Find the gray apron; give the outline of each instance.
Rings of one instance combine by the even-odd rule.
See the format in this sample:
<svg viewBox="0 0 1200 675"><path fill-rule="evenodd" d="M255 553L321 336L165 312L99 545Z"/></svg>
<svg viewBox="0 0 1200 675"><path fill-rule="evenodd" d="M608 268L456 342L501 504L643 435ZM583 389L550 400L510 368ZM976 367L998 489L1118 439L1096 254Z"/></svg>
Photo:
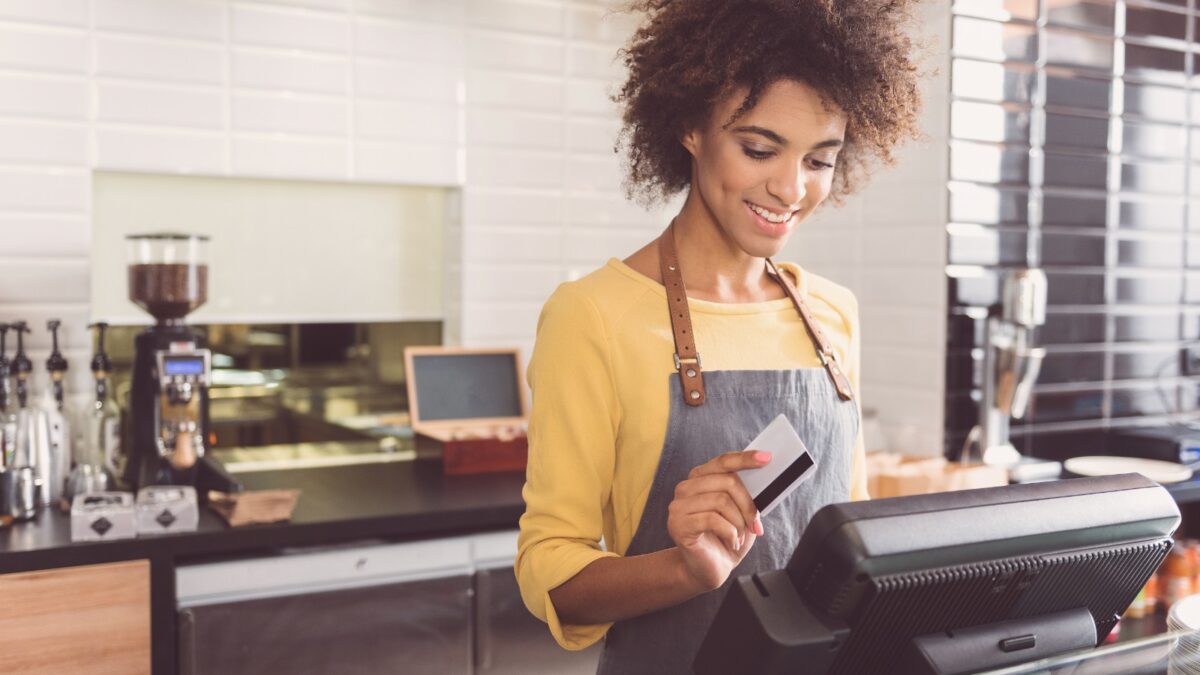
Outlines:
<svg viewBox="0 0 1200 675"><path fill-rule="evenodd" d="M825 368L771 371L712 371L704 374L699 395L693 394L699 361L685 358L678 378L670 377L671 405L664 444L644 510L626 556L646 554L676 546L667 531L668 510L677 484L686 479L692 468L726 452L742 449L779 414L785 414L816 461L816 474L763 518L764 533L722 586L680 604L614 624L607 633L598 675L665 675L691 673L693 660L732 582L738 576L785 567L814 513L827 504L848 501L850 490L851 453L860 427L856 403L839 394L839 388ZM679 330L691 328L684 292L671 310L686 319L678 323L672 314L678 354L693 357L695 345ZM671 227L662 238L668 248L663 253L664 278L669 285L677 271ZM818 344L827 344L800 301L796 304ZM784 284L792 298L795 290Z"/></svg>
<svg viewBox="0 0 1200 675"><path fill-rule="evenodd" d="M675 546L667 530L668 506L673 498L676 484L687 478L691 469L727 451L744 448L777 414L784 413L817 461L816 474L763 519L764 533L722 587L678 605L614 624L607 634L598 674L613 675L692 673L692 663L732 580L738 576L785 567L806 526L819 507L849 500L851 453L860 423L854 401L840 401L831 381L822 368L775 371L710 371L707 375L707 404L701 408L684 405L679 380L671 378L671 410L663 449L643 514L626 555L641 555Z"/></svg>

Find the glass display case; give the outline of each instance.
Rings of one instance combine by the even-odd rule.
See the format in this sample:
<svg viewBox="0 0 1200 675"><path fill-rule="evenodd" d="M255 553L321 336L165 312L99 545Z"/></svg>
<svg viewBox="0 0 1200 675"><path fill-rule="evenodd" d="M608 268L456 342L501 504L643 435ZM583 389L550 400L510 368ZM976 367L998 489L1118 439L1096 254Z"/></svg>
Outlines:
<svg viewBox="0 0 1200 675"><path fill-rule="evenodd" d="M1200 642L1200 631L1175 631L1107 644L1091 649L986 672L993 675L1144 675L1200 673L1200 651L1196 650Z"/></svg>

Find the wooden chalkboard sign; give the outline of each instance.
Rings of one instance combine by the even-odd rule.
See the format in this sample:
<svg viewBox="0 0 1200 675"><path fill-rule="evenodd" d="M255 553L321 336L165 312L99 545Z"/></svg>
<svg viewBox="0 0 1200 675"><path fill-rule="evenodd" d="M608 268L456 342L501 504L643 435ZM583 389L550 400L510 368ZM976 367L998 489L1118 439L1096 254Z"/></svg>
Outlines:
<svg viewBox="0 0 1200 675"><path fill-rule="evenodd" d="M423 438L428 436L440 448L445 474L466 474L493 471L519 471L525 469L528 443L525 433L526 406L519 353L514 349L477 349L434 347L410 347L405 350L407 385L412 428L417 434L419 449Z"/></svg>
<svg viewBox="0 0 1200 675"><path fill-rule="evenodd" d="M406 372L410 415L414 429L447 428L466 429L518 427L524 424L527 409L524 390L521 384L521 365L518 351L514 349L477 349L442 347L410 347L405 349Z"/></svg>

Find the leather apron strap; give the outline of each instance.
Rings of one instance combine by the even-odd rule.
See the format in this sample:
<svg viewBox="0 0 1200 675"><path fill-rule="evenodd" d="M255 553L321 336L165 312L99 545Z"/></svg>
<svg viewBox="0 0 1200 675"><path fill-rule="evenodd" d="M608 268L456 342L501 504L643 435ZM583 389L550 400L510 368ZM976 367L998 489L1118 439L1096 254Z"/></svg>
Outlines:
<svg viewBox="0 0 1200 675"><path fill-rule="evenodd" d="M700 355L696 350L687 296L675 249L672 222L659 240L660 268L666 292L675 346L674 364L679 373L684 399L689 406L701 406L705 400L705 392Z"/></svg>
<svg viewBox="0 0 1200 675"><path fill-rule="evenodd" d="M666 291L675 346L674 364L679 374L685 403L691 406L700 406L706 401L701 357L696 348L686 292L674 242L674 220L659 239L660 269ZM833 383L841 400L853 400L852 385L839 365L828 341L806 304L789 280L768 257L765 261L768 276L781 285L797 310L815 346L818 357Z"/></svg>

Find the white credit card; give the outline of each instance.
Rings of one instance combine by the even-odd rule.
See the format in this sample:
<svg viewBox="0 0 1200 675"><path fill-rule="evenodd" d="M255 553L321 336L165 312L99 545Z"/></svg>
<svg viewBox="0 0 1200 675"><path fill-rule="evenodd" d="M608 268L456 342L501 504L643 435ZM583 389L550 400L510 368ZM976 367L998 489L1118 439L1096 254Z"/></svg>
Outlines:
<svg viewBox="0 0 1200 675"><path fill-rule="evenodd" d="M784 415L780 413L745 449L772 453L772 460L764 467L739 471L738 474L754 501L756 507L763 516L767 515L787 496L815 473L816 463L795 430Z"/></svg>

